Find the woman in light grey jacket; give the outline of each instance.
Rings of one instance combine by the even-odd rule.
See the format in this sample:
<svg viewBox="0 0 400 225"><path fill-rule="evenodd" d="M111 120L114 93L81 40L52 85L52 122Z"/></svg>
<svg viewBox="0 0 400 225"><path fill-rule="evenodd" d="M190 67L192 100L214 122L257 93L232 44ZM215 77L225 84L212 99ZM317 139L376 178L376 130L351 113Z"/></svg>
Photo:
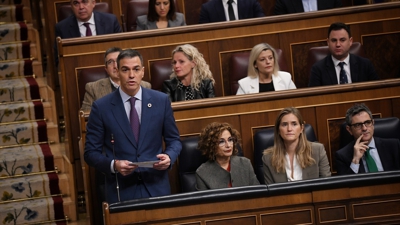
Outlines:
<svg viewBox="0 0 400 225"><path fill-rule="evenodd" d="M214 122L204 128L201 133L198 148L210 159L201 165L196 172L196 189L199 190L215 189L233 187L255 185L259 184L250 161L250 160L244 157L236 156L238 152L236 145L240 139L240 135L237 130L233 129L230 124Z"/></svg>
<svg viewBox="0 0 400 225"><path fill-rule="evenodd" d="M171 27L182 26L186 25L184 17L182 13L175 12L175 0L149 0L149 6L147 15L138 16L136 21L137 25L136 30L144 30L164 28Z"/></svg>

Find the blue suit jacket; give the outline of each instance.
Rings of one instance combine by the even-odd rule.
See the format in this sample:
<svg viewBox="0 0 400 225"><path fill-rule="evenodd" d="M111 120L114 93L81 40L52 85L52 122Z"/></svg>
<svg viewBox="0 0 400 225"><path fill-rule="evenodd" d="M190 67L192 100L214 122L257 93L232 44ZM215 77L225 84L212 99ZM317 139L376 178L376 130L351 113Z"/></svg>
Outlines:
<svg viewBox="0 0 400 225"><path fill-rule="evenodd" d="M302 0L277 0L275 4L274 13L276 15L298 13L304 12L304 8L303 5ZM318 10L323 10L336 8L342 6L341 0L317 0L317 6Z"/></svg>
<svg viewBox="0 0 400 225"><path fill-rule="evenodd" d="M113 14L98 12L93 10L96 29L96 34L99 35L109 34L122 32L122 30L115 15ZM68 38L72 38L81 37L77 21L75 15L72 15L61 21L55 25L55 37Z"/></svg>
<svg viewBox="0 0 400 225"><path fill-rule="evenodd" d="M338 84L338 81L335 68L330 53L328 56L314 64L311 69L311 73L309 82L309 86L312 87L316 86L333 85ZM350 65L351 77L352 83L370 81L379 79L372 64L368 59L360 57L356 55L350 54L350 62L349 60Z"/></svg>
<svg viewBox="0 0 400 225"><path fill-rule="evenodd" d="M384 171L396 170L400 170L400 141L397 139L386 139L382 138L374 137L375 143ZM353 141L335 153L336 169L338 175L353 174L355 173L350 167L353 158L353 154L354 150L353 149L355 141ZM360 162L359 173L365 173L365 170L362 159Z"/></svg>
<svg viewBox="0 0 400 225"><path fill-rule="evenodd" d="M100 171L106 175L106 200L110 203L117 201L116 181L115 174L111 172L110 166L113 159L113 147L115 152L115 159L128 160L134 162L140 162L158 160L156 155L162 153L168 154L171 160L171 166L176 160L181 150L181 145L179 133L175 123L171 106L168 96L163 93L149 89L142 88L142 108L139 144L136 143L120 94L118 90L98 100L93 103L87 126L87 131L84 156L85 161L91 166ZM145 187L152 197L166 195L170 194L170 187L168 177L168 170L161 171L150 168L139 168L143 181ZM141 190L138 189L144 185L136 185L133 174L126 176L117 173L119 181L121 202L133 199L134 193ZM162 144L163 138L165 143L165 150L162 149ZM113 146L111 140L112 134L115 140ZM138 169L133 172L138 172Z"/></svg>
<svg viewBox="0 0 400 225"><path fill-rule="evenodd" d="M203 23L222 22L227 21L223 5L222 0L211 0L208 2L203 4L201 8L199 23ZM238 8L239 19L247 19L251 18L264 17L265 15L262 8L260 4L257 0L237 0Z"/></svg>
<svg viewBox="0 0 400 225"><path fill-rule="evenodd" d="M96 30L96 35L102 35L107 34L118 33L122 32L122 30L115 15L113 14L98 12L93 10ZM81 37L77 21L75 15L71 15L55 25L55 37L61 37L62 39L69 38L74 38ZM57 42L54 45L54 51L56 66L58 65L58 57Z"/></svg>

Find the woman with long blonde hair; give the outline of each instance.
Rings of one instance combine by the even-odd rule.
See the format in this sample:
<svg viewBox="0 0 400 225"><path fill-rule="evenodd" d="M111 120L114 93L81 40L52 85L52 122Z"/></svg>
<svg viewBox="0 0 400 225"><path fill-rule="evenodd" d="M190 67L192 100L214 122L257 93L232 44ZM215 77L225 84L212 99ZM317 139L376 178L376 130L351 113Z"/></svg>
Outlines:
<svg viewBox="0 0 400 225"><path fill-rule="evenodd" d="M170 77L170 79L163 82L162 92L163 92L169 95L171 102L207 98L215 97L214 88L215 81L210 70L208 65L202 55L197 48L189 44L181 45L175 48L172 53L172 58L173 72Z"/></svg>
<svg viewBox="0 0 400 225"><path fill-rule="evenodd" d="M293 107L289 107L282 110L276 120L274 134L274 146L271 147L264 151L262 159L263 163L264 179L266 184L285 182L331 176L330 168L325 149L321 143L311 142L308 141L304 133L304 122L299 110Z"/></svg>

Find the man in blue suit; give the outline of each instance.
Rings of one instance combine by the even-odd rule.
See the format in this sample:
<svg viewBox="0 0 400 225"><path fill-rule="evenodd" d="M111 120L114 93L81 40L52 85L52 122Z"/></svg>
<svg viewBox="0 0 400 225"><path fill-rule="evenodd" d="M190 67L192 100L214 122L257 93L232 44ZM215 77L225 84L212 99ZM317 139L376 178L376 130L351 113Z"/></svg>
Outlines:
<svg viewBox="0 0 400 225"><path fill-rule="evenodd" d="M202 5L200 13L199 23L210 23L217 22L230 21L229 17L228 0L211 0ZM236 19L247 19L251 18L264 17L265 15L262 8L260 4L257 0L233 0L232 3L233 11Z"/></svg>
<svg viewBox="0 0 400 225"><path fill-rule="evenodd" d="M97 12L93 10L95 6L95 0L71 0L71 8L73 12L73 15L69 16L55 25L55 38L60 37L63 39L67 38L71 38L109 34L122 32L122 30L115 15L107 13ZM54 47L55 53L56 65L58 65L58 57L57 46L55 43Z"/></svg>
<svg viewBox="0 0 400 225"><path fill-rule="evenodd" d="M341 84L361 82L371 81L379 79L377 74L370 60L350 53L350 48L353 42L349 26L343 23L338 22L330 25L328 32L327 44L330 52L327 56L313 65L311 69L309 84L310 87L319 86Z"/></svg>
<svg viewBox="0 0 400 225"><path fill-rule="evenodd" d="M120 81L120 88L93 103L87 126L87 131L84 158L87 163L106 175L106 201L110 203L135 199L166 195L170 194L170 188L167 169L171 168L181 151L181 144L179 135L168 96L161 92L141 87L140 83L144 75L143 58L137 51L130 49L122 51L117 58L117 62ZM130 110L135 110L140 129L136 129L131 127L135 120L130 114L134 112ZM158 161L144 167L138 166L138 162L148 162L150 161ZM163 150L163 139L165 144L165 149ZM136 100L131 104L131 98Z"/></svg>

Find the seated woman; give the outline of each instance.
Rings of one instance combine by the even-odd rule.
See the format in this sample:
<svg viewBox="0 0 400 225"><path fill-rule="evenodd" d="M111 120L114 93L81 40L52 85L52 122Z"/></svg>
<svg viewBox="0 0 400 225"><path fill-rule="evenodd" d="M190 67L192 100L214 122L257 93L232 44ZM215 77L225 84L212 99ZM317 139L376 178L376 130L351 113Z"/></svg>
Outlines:
<svg viewBox="0 0 400 225"><path fill-rule="evenodd" d="M211 72L201 53L193 46L189 44L185 44L177 47L173 50L172 55L173 72L170 77L170 79L163 82L162 92L163 92L169 95L171 102L199 99L215 97L214 90L214 84L215 82Z"/></svg>
<svg viewBox="0 0 400 225"><path fill-rule="evenodd" d="M233 129L230 124L214 122L205 127L201 132L198 147L202 152L203 155L207 156L209 160L201 165L196 172L196 189L199 190L214 189L243 186L258 185L259 183L254 172L252 165L248 158L236 156L238 152L236 145L240 139L240 135L237 130Z"/></svg>
<svg viewBox="0 0 400 225"><path fill-rule="evenodd" d="M291 78L291 74L283 71L279 71L278 56L274 48L266 43L262 43L253 47L250 54L248 68L248 72L247 77L243 78L238 81L239 85L236 95L243 94L258 93L263 92L284 90L293 89L297 89Z"/></svg>
<svg viewBox="0 0 400 225"><path fill-rule="evenodd" d="M304 122L298 109L291 107L282 110L275 122L274 139L274 146L264 151L262 159L263 163L264 179L266 184L276 183L325 177L331 176L330 168L326 153L323 144L308 141L304 132Z"/></svg>
<svg viewBox="0 0 400 225"><path fill-rule="evenodd" d="M175 4L174 0L149 0L148 11L147 15L138 16L136 21L137 25L136 30L145 30L162 28L182 26L186 25L184 17L182 13L175 12Z"/></svg>

